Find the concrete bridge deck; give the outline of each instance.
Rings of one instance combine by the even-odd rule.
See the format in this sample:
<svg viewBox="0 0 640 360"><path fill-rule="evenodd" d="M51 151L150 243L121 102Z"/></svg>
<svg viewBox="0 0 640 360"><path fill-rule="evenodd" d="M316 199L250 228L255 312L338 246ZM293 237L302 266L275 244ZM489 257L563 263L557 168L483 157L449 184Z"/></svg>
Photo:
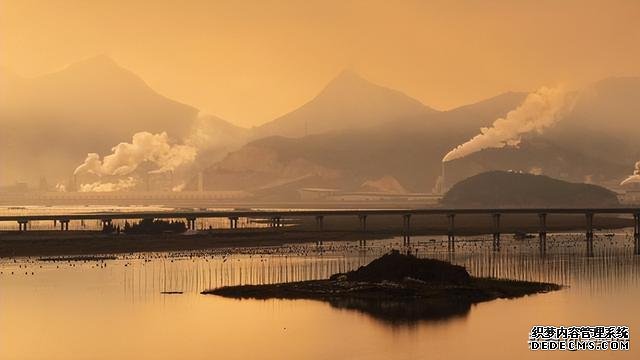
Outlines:
<svg viewBox="0 0 640 360"><path fill-rule="evenodd" d="M168 219L249 217L267 218L276 217L346 216L387 215L453 215L476 214L617 214L636 215L640 214L640 207L616 207L614 208L473 208L457 209L439 208L395 209L297 209L288 210L276 209L195 211L167 211L145 212L99 212L56 214L10 215L0 216L0 222L15 221L64 220L143 219L151 218L156 219Z"/></svg>
<svg viewBox="0 0 640 360"><path fill-rule="evenodd" d="M409 245L411 234L411 217L419 215L435 215L446 216L448 220L448 240L450 248L453 249L455 240L455 216L460 215L474 215L485 214L492 217L492 229L494 249L499 249L501 232L500 221L502 215L513 214L527 214L536 215L539 220L539 233L541 249L546 249L547 225L547 216L555 214L581 214L585 216L585 231L588 248L592 250L594 233L593 219L596 214L632 215L634 220L634 245L635 253L640 254L640 207L615 207L611 208L468 208L464 209L444 208L388 209L262 209L236 210L190 211L121 212L104 212L53 214L10 215L0 216L0 222L14 221L18 223L19 231L27 231L29 222L34 221L50 221L59 222L61 230L68 230L69 222L76 220L97 220L102 222L104 228L110 226L113 220L160 219L186 219L188 229L196 229L196 218L228 218L230 229L238 228L238 218L253 218L270 219L270 227L279 227L283 226L282 218L289 218L315 217L318 232L324 229L324 218L332 216L357 216L360 224L359 231L367 231L367 217L372 216L397 216L403 220L402 232L405 245Z"/></svg>

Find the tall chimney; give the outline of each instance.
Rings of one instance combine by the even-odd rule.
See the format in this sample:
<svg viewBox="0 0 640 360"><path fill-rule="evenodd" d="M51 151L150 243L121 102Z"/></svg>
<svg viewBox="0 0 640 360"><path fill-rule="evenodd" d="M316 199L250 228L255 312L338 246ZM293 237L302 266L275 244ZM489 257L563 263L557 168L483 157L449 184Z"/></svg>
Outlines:
<svg viewBox="0 0 640 360"><path fill-rule="evenodd" d="M198 174L198 185L197 189L199 192L203 192L203 173L201 170Z"/></svg>
<svg viewBox="0 0 640 360"><path fill-rule="evenodd" d="M442 162L442 166L441 183L441 194L444 194L446 191L445 172L445 162Z"/></svg>

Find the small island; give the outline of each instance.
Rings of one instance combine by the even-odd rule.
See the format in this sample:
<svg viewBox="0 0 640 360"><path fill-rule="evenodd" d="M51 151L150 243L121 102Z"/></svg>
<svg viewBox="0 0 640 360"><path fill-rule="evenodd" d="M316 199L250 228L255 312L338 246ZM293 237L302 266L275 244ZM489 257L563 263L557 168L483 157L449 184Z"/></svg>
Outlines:
<svg viewBox="0 0 640 360"><path fill-rule="evenodd" d="M464 267L433 259L421 259L411 255L406 255L394 250L354 271L332 275L329 279L264 285L248 285L223 287L202 292L202 294L210 294L239 299L308 299L326 301L336 307L361 311L382 320L393 322L412 322L420 320L441 319L467 314L472 304L502 298L514 298L532 294L559 290L562 286L554 284L534 282L471 277Z"/></svg>

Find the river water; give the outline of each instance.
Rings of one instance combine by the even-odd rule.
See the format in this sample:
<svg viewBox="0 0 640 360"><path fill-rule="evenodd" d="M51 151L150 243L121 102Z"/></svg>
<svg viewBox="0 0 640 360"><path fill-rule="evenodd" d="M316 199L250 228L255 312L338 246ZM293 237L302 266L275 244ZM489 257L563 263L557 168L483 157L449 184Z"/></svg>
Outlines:
<svg viewBox="0 0 640 360"><path fill-rule="evenodd" d="M46 261L34 259L0 259L0 359L418 359L475 359L606 358L625 359L638 358L636 334L640 334L640 257L633 255L633 242L627 229L612 237L601 234L596 237L593 256L587 256L582 235L566 234L550 235L545 255L540 253L537 239L517 240L504 237L499 252L493 252L488 237L459 238L454 253L449 252L443 237L413 237L411 251L419 256L443 259L466 266L473 275L555 282L568 286L560 291L514 299L502 299L473 305L467 312L441 320L391 321L366 311L341 308L325 302L305 300L237 300L199 293L204 290L225 285L266 283L324 278L333 273L357 268L393 248L402 248L402 239L370 241L365 250L352 243L327 243L323 246L288 246L231 252L223 249L210 252L118 255L116 259L69 261ZM528 333L533 325L624 325L630 327L631 351L583 352L532 352L527 348Z"/></svg>

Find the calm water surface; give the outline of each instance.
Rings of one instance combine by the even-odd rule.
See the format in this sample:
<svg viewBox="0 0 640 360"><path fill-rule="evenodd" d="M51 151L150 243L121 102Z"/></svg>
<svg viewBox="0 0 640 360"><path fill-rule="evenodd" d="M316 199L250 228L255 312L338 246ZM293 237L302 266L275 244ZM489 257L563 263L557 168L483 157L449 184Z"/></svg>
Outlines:
<svg viewBox="0 0 640 360"><path fill-rule="evenodd" d="M415 359L612 358L619 359L638 358L636 338L640 324L640 257L634 256L629 232L621 232L614 237L597 236L593 257L587 257L581 235L551 235L546 255L541 256L536 239L520 240L504 239L499 253L493 252L487 238L460 239L454 253L448 253L442 237L414 237L412 248L419 256L449 260L465 266L474 275L556 282L569 286L561 291L510 300L497 300L472 306L468 313L445 320L404 323L390 322L364 312L337 308L326 302L301 300L236 300L200 294L203 290L224 285L277 282L324 278L335 272L353 269L394 248L401 248L401 239L374 241L363 251L354 244L339 243L327 244L321 249L314 246L296 246L253 250L232 254L220 249L214 252L129 255L103 261L40 261L36 259L0 260L0 359L9 359ZM527 348L528 330L535 324L562 325L629 325L631 335L631 352L532 353ZM161 294L165 291L175 291L183 294Z"/></svg>

